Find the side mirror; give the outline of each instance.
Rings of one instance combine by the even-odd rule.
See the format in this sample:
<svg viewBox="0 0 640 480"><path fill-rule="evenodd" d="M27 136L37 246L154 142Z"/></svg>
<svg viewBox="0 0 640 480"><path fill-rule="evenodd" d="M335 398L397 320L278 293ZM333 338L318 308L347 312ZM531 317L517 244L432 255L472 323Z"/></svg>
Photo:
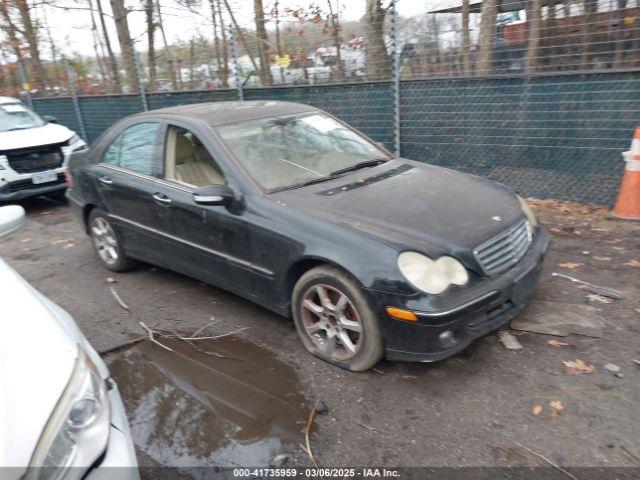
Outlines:
<svg viewBox="0 0 640 480"><path fill-rule="evenodd" d="M9 205L7 206L0 207L0 238L8 235L19 229L24 222L25 214L23 207L16 205Z"/></svg>
<svg viewBox="0 0 640 480"><path fill-rule="evenodd" d="M44 115L43 118L47 123L57 123L58 121L56 117L51 115Z"/></svg>
<svg viewBox="0 0 640 480"><path fill-rule="evenodd" d="M199 187L194 191L193 196L194 202L201 205L213 206L218 205L228 205L234 200L235 196L233 190L226 185L209 185L205 186Z"/></svg>

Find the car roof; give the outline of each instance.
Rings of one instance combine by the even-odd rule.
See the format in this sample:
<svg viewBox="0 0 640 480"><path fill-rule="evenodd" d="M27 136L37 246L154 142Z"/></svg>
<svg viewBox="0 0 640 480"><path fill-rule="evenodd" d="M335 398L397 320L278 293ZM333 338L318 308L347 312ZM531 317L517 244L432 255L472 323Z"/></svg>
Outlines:
<svg viewBox="0 0 640 480"><path fill-rule="evenodd" d="M2 96L0 96L0 105L5 104L22 103L20 100L12 97Z"/></svg>
<svg viewBox="0 0 640 480"><path fill-rule="evenodd" d="M233 101L202 103L176 106L150 111L141 115L158 114L172 114L196 118L205 122L211 126L218 126L256 119L281 116L319 110L311 106L299 103L267 100L268 101Z"/></svg>

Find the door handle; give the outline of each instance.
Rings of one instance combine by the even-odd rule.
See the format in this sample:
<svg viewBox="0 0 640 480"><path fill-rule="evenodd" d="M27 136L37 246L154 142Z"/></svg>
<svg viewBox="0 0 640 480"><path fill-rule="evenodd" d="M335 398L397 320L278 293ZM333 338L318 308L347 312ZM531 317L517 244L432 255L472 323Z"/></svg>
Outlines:
<svg viewBox="0 0 640 480"><path fill-rule="evenodd" d="M156 193L152 195L155 200L164 204L169 204L172 202L171 198L170 198L164 194L160 193Z"/></svg>
<svg viewBox="0 0 640 480"><path fill-rule="evenodd" d="M113 180L106 176L101 176L103 177L99 177L99 181L104 184L106 185L110 185L113 184Z"/></svg>

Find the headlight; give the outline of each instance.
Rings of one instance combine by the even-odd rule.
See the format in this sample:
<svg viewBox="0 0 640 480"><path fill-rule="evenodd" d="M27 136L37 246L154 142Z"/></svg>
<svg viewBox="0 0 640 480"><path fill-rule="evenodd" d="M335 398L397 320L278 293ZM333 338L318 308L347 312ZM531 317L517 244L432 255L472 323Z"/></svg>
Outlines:
<svg viewBox="0 0 640 480"><path fill-rule="evenodd" d="M517 197L520 204L521 208L527 219L533 231L537 224L537 220L535 215L531 208L528 204L523 198L518 195Z"/></svg>
<svg viewBox="0 0 640 480"><path fill-rule="evenodd" d="M25 478L30 479L70 479L81 478L86 471L105 450L108 442L110 423L110 410L106 386L97 369L83 350L79 346L78 355L72 375L54 410L39 440L31 460L29 470Z"/></svg>
<svg viewBox="0 0 640 480"><path fill-rule="evenodd" d="M430 294L438 294L447 289L449 285L465 285L468 281L468 274L466 269L459 261L452 257L447 256L443 256L434 261L428 257L417 252L403 252L398 257L398 266L401 272L410 283L420 290Z"/></svg>

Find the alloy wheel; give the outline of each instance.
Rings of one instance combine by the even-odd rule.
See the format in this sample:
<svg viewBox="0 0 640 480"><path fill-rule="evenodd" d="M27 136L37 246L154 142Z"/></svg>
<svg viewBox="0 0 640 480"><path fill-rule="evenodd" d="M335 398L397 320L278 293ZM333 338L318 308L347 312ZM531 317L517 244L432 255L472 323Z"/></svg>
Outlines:
<svg viewBox="0 0 640 480"><path fill-rule="evenodd" d="M349 297L335 287L324 284L316 284L309 287L302 297L301 314L303 326L307 334L317 348L326 355L335 360L344 361L353 358L358 352L361 346L363 338L363 330L360 315Z"/></svg>
<svg viewBox="0 0 640 480"><path fill-rule="evenodd" d="M91 235L96 249L101 259L108 265L113 265L118 261L119 257L117 239L111 226L103 217L95 217L92 223L91 230Z"/></svg>

